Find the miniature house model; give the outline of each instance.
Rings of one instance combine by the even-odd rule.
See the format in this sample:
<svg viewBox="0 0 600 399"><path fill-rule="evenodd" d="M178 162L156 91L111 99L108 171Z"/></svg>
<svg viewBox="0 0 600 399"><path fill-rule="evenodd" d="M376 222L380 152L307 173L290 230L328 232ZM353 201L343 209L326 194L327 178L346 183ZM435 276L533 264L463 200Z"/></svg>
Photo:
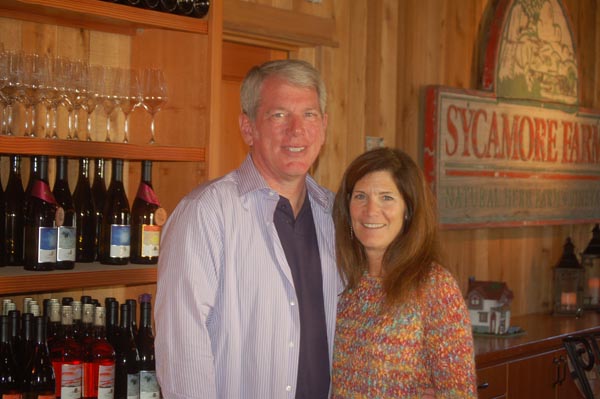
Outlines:
<svg viewBox="0 0 600 399"><path fill-rule="evenodd" d="M474 333L501 334L506 334L510 326L510 304L513 298L513 294L504 282L490 281L477 281L470 278L466 302L469 312Z"/></svg>

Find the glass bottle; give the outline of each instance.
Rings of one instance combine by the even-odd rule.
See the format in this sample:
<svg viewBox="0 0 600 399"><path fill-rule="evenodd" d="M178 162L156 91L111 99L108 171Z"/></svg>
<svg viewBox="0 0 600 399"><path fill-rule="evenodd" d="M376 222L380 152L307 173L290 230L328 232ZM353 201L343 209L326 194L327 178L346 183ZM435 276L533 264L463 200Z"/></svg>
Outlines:
<svg viewBox="0 0 600 399"><path fill-rule="evenodd" d="M107 339L116 351L117 343L117 339L119 331L119 302L114 299L116 298L105 298L106 320L106 333Z"/></svg>
<svg viewBox="0 0 600 399"><path fill-rule="evenodd" d="M9 324L9 338L10 348L16 368L16 376L20 388L22 388L21 383L23 379L22 374L25 366L24 349L24 344L21 332L21 311L14 309L8 312Z"/></svg>
<svg viewBox="0 0 600 399"><path fill-rule="evenodd" d="M23 206L24 196L24 191L21 176L21 156L17 155L10 156L11 165L7 184L5 194L4 221L5 225L4 234L4 257L6 265L15 266L23 266L23 243L24 221L24 210Z"/></svg>
<svg viewBox="0 0 600 399"><path fill-rule="evenodd" d="M89 342L84 349L85 354L84 359L83 394L83 399L89 399L95 398L100 399L113 399L114 395L115 369L116 356L113 348L106 339L105 328L105 308L96 306L94 316L95 337Z"/></svg>
<svg viewBox="0 0 600 399"><path fill-rule="evenodd" d="M140 379L140 399L160 398L160 391L158 382L156 376L154 342L154 336L152 327L151 308L151 302L145 301L140 303L140 325L137 339L137 343L140 359L139 367Z"/></svg>
<svg viewBox="0 0 600 399"><path fill-rule="evenodd" d="M134 299L129 298L131 299L126 299L125 303L129 304L131 324L131 328L133 333L137 340L138 331L137 318L137 301Z"/></svg>
<svg viewBox="0 0 600 399"><path fill-rule="evenodd" d="M74 338L72 327L73 321L72 309L70 305L66 305L61 307L61 321L62 333L60 337L50 343L50 350L51 358L55 373L56 381L56 398L67 399L81 398L81 394L83 366L83 354L81 344Z"/></svg>
<svg viewBox="0 0 600 399"><path fill-rule="evenodd" d="M68 158L61 156L56 159L57 171L56 179L53 190L53 194L58 204L63 208L64 214L63 224L57 227L57 248L55 269L73 269L75 264L76 254L76 214L70 189L68 182Z"/></svg>
<svg viewBox="0 0 600 399"><path fill-rule="evenodd" d="M5 227L6 229L5 218L6 215L5 210L6 205L5 194L0 178L0 267L6 266L6 261L5 238Z"/></svg>
<svg viewBox="0 0 600 399"><path fill-rule="evenodd" d="M0 398L22 398L17 375L17 367L14 362L10 347L9 328L9 318L5 315L0 315Z"/></svg>
<svg viewBox="0 0 600 399"><path fill-rule="evenodd" d="M24 375L25 386L24 393L24 399L54 399L56 391L56 380L54 371L47 342L47 320L46 316L36 316L34 319L35 339L32 354L27 364Z"/></svg>
<svg viewBox="0 0 600 399"><path fill-rule="evenodd" d="M76 215L76 236L77 240L76 247L76 262L92 262L95 260L96 222L96 216L95 209L89 177L89 158L79 158L79 174L76 186L73 195L73 199Z"/></svg>
<svg viewBox="0 0 600 399"><path fill-rule="evenodd" d="M100 262L104 264L115 264L119 265L128 263L130 256L130 227L131 217L129 205L123 184L123 160L119 159L113 160L111 179L104 208L100 240Z"/></svg>
<svg viewBox="0 0 600 399"><path fill-rule="evenodd" d="M35 328L35 316L31 313L23 313L21 319L22 356L23 365L26 367L28 362L31 358L35 344L36 335Z"/></svg>
<svg viewBox="0 0 600 399"><path fill-rule="evenodd" d="M107 192L104 175L104 171L105 163L104 159L95 159L94 164L94 177L91 189L93 199L95 216L95 239L94 237L95 255L98 259L99 249L100 232L102 223L104 207L106 199Z"/></svg>
<svg viewBox="0 0 600 399"><path fill-rule="evenodd" d="M116 357L115 390L115 399L139 399L139 366L140 359L139 354L131 328L130 310L128 304L125 303L120 306L120 316L119 333L117 336L115 349Z"/></svg>
<svg viewBox="0 0 600 399"><path fill-rule="evenodd" d="M24 239L25 269L37 271L53 270L56 264L57 240L57 224L62 224L62 217L61 212L48 184L48 156L39 156L38 161L39 174L33 180L29 193L26 197L26 208L24 222L25 229Z"/></svg>
<svg viewBox="0 0 600 399"><path fill-rule="evenodd" d="M142 175L136 197L133 203L131 215L131 263L157 264L159 255L160 237L161 227L166 220L166 211L162 208L152 186L152 161L142 161Z"/></svg>

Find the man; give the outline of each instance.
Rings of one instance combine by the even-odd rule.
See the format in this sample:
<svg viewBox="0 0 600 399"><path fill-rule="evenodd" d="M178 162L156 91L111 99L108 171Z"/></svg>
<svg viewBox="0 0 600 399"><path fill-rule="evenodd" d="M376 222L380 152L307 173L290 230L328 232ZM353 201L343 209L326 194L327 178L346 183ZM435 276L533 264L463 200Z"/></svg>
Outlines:
<svg viewBox="0 0 600 399"><path fill-rule="evenodd" d="M250 152L240 168L221 178L196 188L181 201L165 226L162 236L155 310L156 328L156 361L158 378L165 398L237 399L299 398L314 399L327 398L330 384L330 370L337 298L341 285L335 266L334 231L331 215L334 194L318 185L307 173L324 143L327 124L325 87L317 71L308 63L296 60L270 61L250 70L242 85L239 124L244 141L250 146Z"/></svg>

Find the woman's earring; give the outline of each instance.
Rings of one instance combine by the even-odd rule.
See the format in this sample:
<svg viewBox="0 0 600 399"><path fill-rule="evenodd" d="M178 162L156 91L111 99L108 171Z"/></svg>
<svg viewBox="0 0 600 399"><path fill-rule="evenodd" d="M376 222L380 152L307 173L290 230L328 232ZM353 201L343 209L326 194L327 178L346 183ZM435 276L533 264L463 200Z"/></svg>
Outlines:
<svg viewBox="0 0 600 399"><path fill-rule="evenodd" d="M350 226L350 239L353 240L354 238L353 228L354 227Z"/></svg>

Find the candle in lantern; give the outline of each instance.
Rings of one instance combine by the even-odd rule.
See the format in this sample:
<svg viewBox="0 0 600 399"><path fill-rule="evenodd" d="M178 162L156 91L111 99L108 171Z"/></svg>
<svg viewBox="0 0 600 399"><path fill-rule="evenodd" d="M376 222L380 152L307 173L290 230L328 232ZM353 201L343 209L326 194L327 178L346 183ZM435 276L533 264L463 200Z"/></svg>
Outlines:
<svg viewBox="0 0 600 399"><path fill-rule="evenodd" d="M562 292L561 295L561 304L563 308L568 309L573 309L576 307L577 301L577 297L576 292Z"/></svg>

